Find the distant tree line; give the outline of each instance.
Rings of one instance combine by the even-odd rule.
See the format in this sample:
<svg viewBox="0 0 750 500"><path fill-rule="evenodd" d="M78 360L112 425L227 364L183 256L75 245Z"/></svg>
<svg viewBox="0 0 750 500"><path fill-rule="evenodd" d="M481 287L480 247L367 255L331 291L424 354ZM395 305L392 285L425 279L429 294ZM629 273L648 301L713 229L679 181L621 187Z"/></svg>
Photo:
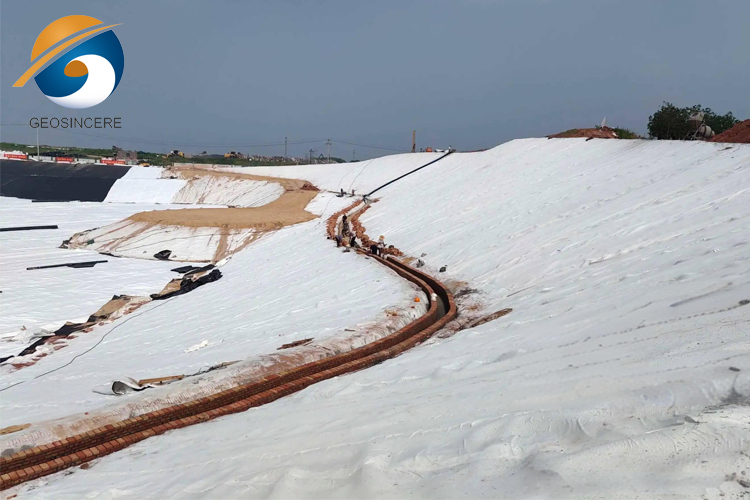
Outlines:
<svg viewBox="0 0 750 500"><path fill-rule="evenodd" d="M724 115L719 115L709 108L703 108L700 104L689 107L679 108L668 102L664 102L660 109L649 117L648 126L649 136L656 139L665 140L683 140L693 131L688 122L689 117L694 114L700 112L704 113L704 122L718 135L740 122L730 111Z"/></svg>

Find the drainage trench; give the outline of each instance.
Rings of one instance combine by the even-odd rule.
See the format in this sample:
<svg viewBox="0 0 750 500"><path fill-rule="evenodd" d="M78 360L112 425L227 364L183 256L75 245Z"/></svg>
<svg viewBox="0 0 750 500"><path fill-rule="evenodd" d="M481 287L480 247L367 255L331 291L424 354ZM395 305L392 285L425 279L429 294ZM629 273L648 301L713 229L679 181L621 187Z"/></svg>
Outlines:
<svg viewBox="0 0 750 500"><path fill-rule="evenodd" d="M303 365L287 371L267 376L259 381L230 389L186 403L158 410L57 441L25 450L0 458L0 491L22 483L67 469L107 455L143 440L169 431L260 406L301 390L318 382L377 365L408 350L431 337L457 316L457 309L452 296L446 287L430 276L390 257L386 260L375 256L370 257L420 287L431 300L427 313L394 333L357 349Z"/></svg>
<svg viewBox="0 0 750 500"><path fill-rule="evenodd" d="M446 309L444 301L438 296L436 301L437 307L437 318L438 320L442 318L446 315Z"/></svg>
<svg viewBox="0 0 750 500"><path fill-rule="evenodd" d="M107 455L143 440L169 431L260 406L301 390L315 383L373 366L398 355L427 340L457 316L457 308L451 292L440 282L429 275L409 266L390 256L386 259L372 255L368 256L419 287L430 298L428 311L422 316L390 335L348 352L339 354L266 377L258 381L240 386L182 404L154 411L113 424L107 425L51 443L38 446L0 458L0 491L22 483L67 469ZM447 156L447 154L380 187L384 187Z"/></svg>

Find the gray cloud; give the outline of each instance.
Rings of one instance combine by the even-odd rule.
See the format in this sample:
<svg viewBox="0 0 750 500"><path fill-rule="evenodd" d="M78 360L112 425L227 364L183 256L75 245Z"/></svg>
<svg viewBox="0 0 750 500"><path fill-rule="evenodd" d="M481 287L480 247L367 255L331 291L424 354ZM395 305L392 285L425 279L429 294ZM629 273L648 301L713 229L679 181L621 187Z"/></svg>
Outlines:
<svg viewBox="0 0 750 500"><path fill-rule="evenodd" d="M607 115L609 123L645 133L647 117L666 99L679 105L702 104L750 118L750 102L747 98L750 1L592 1L470 1L298 2L158 1L104 2L72 1L3 2L1 6L0 106L3 124L25 123L33 116L122 116L124 128L117 131L86 131L89 135L60 131L42 131L42 142L165 151L175 144L196 144L188 151L242 149L249 145L328 138L409 149L412 129L417 129L420 146L485 148L516 137L540 136L578 126L593 126ZM11 85L29 66L31 48L40 30L54 19L76 13L94 16L108 23L124 23L115 30L125 49L125 71L119 87L107 101L89 110L67 110L47 101L32 82L20 90ZM28 126L2 126L3 141L34 142L36 133ZM384 154L380 150L334 143L334 154L350 159L354 148L359 158ZM291 146L290 152L300 156L311 147L308 143ZM259 153L281 153L282 146L253 149ZM323 152L321 143L311 146Z"/></svg>

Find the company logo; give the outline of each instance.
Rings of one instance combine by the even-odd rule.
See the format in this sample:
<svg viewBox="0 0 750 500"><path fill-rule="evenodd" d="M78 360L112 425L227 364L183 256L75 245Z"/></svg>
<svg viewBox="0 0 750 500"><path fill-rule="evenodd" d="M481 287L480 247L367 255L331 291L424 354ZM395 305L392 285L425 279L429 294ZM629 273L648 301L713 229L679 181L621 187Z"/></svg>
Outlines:
<svg viewBox="0 0 750 500"><path fill-rule="evenodd" d="M13 87L21 87L49 61L54 60L50 65L36 75L34 79L42 93L55 103L68 108L80 109L92 107L104 101L117 87L120 81L124 66L124 56L122 47L117 37L111 30L117 24L88 29L103 24L100 20L88 16L74 15L61 18L48 25L38 37L32 49L31 60L33 64L15 83ZM79 45L72 47L85 38L90 38ZM64 40L76 34L72 39Z"/></svg>

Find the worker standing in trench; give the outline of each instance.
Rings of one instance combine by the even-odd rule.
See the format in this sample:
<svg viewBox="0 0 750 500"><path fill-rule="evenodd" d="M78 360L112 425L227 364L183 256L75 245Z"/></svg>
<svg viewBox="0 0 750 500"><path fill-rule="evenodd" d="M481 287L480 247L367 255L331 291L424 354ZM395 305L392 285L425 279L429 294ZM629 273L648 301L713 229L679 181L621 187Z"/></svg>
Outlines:
<svg viewBox="0 0 750 500"><path fill-rule="evenodd" d="M343 216L337 227L337 234L336 236L337 246L343 245L349 247L351 238L350 235L350 227L347 215L343 215Z"/></svg>
<svg viewBox="0 0 750 500"><path fill-rule="evenodd" d="M379 238L377 243L374 243L370 246L371 254L376 255L383 257L383 252L386 248L384 236L382 234Z"/></svg>
<svg viewBox="0 0 750 500"><path fill-rule="evenodd" d="M380 235L378 241L377 245L378 249L378 254L382 257L384 251L386 247L384 236L385 235Z"/></svg>

